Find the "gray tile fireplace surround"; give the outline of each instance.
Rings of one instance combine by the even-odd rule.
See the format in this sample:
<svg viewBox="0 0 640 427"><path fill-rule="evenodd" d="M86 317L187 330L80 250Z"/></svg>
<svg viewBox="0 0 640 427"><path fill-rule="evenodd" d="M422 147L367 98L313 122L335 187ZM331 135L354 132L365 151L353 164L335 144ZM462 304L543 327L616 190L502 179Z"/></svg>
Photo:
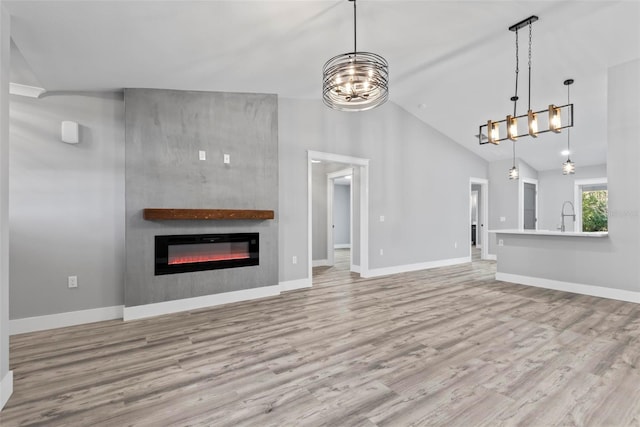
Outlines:
<svg viewBox="0 0 640 427"><path fill-rule="evenodd" d="M144 220L142 214L144 208L257 209L276 210L278 205L277 99L276 95L177 91L149 89L126 89L125 93L126 139L126 241L125 308L134 306L276 285L278 281L278 233L277 210L275 220ZM233 233L260 232L260 264L256 266L194 272L158 276L154 275L154 239L156 235ZM230 164L223 164L223 154L230 154ZM206 160L199 160L199 151L206 151Z"/></svg>

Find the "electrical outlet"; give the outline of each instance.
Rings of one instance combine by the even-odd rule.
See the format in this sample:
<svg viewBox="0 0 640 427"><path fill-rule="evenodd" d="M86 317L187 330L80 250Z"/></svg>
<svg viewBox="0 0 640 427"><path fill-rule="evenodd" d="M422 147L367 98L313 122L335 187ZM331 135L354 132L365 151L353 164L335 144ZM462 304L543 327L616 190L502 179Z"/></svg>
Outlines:
<svg viewBox="0 0 640 427"><path fill-rule="evenodd" d="M384 254L383 248L382 250L381 248L379 252L382 257Z"/></svg>
<svg viewBox="0 0 640 427"><path fill-rule="evenodd" d="M454 248L457 248L458 245L456 241L454 244Z"/></svg>
<svg viewBox="0 0 640 427"><path fill-rule="evenodd" d="M385 217L386 216L382 215L379 217L379 221L381 222L384 222L385 221Z"/></svg>
<svg viewBox="0 0 640 427"><path fill-rule="evenodd" d="M76 276L68 276L68 288L77 288L78 286L78 277Z"/></svg>
<svg viewBox="0 0 640 427"><path fill-rule="evenodd" d="M501 239L499 239L498 244L498 246L502 246L500 247L504 246L504 241Z"/></svg>
<svg viewBox="0 0 640 427"><path fill-rule="evenodd" d="M206 160L206 152L204 150L200 150L199 153L199 160L203 161Z"/></svg>
<svg viewBox="0 0 640 427"><path fill-rule="evenodd" d="M230 164L230 155L228 154L224 154L223 156L223 160L224 164Z"/></svg>
<svg viewBox="0 0 640 427"><path fill-rule="evenodd" d="M506 217L502 216L500 218L500 222L506 222Z"/></svg>
<svg viewBox="0 0 640 427"><path fill-rule="evenodd" d="M293 256L292 259L292 264L297 264L297 256Z"/></svg>

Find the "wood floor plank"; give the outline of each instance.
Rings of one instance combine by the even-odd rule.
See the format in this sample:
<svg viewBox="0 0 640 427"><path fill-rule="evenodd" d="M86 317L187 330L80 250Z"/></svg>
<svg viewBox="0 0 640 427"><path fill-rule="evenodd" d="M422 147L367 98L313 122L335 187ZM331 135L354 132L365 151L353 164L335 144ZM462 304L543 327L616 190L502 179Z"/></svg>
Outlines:
<svg viewBox="0 0 640 427"><path fill-rule="evenodd" d="M523 425L640 426L640 305L495 281L495 262L484 261L368 279L349 271L349 250L337 250L335 266L314 268L314 287L277 296L129 322L111 321L11 336L10 361L14 376L14 393L0 415L1 427L25 425L72 426L392 426L416 425L469 426Z"/></svg>

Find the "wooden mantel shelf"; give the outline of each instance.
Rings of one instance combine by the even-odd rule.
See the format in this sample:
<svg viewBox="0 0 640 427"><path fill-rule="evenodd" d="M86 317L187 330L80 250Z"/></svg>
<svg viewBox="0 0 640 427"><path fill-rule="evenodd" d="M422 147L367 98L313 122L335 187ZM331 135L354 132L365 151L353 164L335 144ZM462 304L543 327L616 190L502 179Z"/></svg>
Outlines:
<svg viewBox="0 0 640 427"><path fill-rule="evenodd" d="M143 210L143 218L146 220L267 220L274 219L274 210L244 210L222 209L178 209L156 208L147 208Z"/></svg>

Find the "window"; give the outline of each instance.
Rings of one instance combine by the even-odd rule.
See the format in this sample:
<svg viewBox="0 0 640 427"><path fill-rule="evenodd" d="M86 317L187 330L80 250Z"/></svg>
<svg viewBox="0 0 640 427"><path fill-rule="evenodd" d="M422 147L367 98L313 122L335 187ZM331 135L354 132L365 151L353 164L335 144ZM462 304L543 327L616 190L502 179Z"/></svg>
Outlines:
<svg viewBox="0 0 640 427"><path fill-rule="evenodd" d="M608 197L607 182L606 178L597 178L599 179L581 180L575 180L577 217L576 221L577 230L587 232L608 231Z"/></svg>

